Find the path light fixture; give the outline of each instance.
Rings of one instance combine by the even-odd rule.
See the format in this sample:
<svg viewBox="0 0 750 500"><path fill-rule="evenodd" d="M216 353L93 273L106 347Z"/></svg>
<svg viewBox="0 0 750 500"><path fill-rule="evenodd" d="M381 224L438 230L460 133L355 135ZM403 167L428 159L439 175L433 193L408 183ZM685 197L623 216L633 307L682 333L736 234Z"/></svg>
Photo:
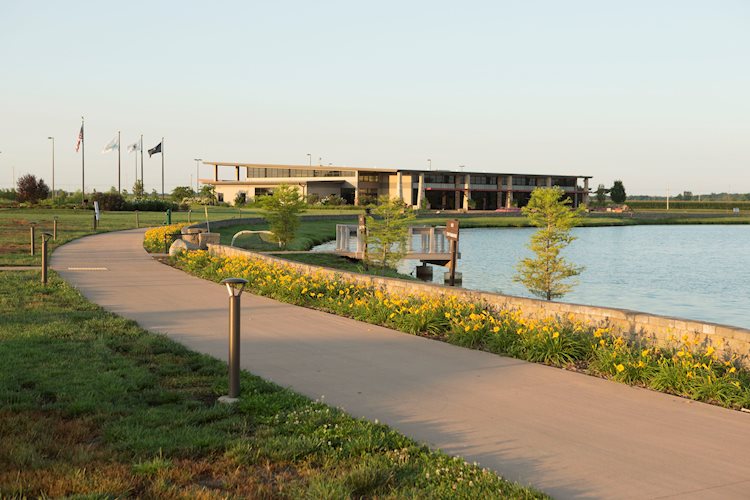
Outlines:
<svg viewBox="0 0 750 500"><path fill-rule="evenodd" d="M236 403L239 399L240 389L240 327L241 321L240 298L245 285L247 284L247 280L240 278L228 278L221 281L222 284L225 284L229 295L229 356L228 360L229 382L229 388L228 395L222 396L217 400L221 403L230 404Z"/></svg>
<svg viewBox="0 0 750 500"><path fill-rule="evenodd" d="M42 284L47 285L48 270L47 247L47 243L52 236L53 235L47 232L42 232L42 253L41 276L41 280Z"/></svg>
<svg viewBox="0 0 750 500"><path fill-rule="evenodd" d="M52 234L53 240L57 240L57 230L58 220L58 216L54 216L53 219L53 232Z"/></svg>

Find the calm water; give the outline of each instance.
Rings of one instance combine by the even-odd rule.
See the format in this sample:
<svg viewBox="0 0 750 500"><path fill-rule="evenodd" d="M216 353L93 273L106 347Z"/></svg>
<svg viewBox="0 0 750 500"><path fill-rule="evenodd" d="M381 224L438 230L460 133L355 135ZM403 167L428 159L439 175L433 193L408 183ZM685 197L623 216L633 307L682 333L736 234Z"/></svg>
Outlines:
<svg viewBox="0 0 750 500"><path fill-rule="evenodd" d="M691 226L648 226L577 228L573 231L577 238L564 253L571 261L586 268L578 278L579 285L561 300L568 302L622 308L750 328L750 226L695 225ZM533 228L493 228L489 229L465 229L461 231L461 257L457 270L463 273L463 287L526 297L531 296L523 286L512 281L516 263L530 253L526 248ZM399 267L401 272L412 273L417 262L405 260ZM434 266L434 281L442 282L444 267ZM315 249L331 250L335 245L327 244Z"/></svg>

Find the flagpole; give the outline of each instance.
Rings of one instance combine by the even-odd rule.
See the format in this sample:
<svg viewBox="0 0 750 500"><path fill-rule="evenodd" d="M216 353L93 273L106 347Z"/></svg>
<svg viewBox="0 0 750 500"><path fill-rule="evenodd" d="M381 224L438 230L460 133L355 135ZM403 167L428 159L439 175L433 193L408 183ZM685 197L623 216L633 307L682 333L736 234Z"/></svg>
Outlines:
<svg viewBox="0 0 750 500"><path fill-rule="evenodd" d="M82 204L84 203L85 197L85 140L84 121L84 117L82 116L81 138L82 160Z"/></svg>
<svg viewBox="0 0 750 500"><path fill-rule="evenodd" d="M144 172L143 161L143 136L141 133L140 138L140 143L141 163L141 179L142 189L145 194L145 186L143 172Z"/></svg>
<svg viewBox="0 0 750 500"><path fill-rule="evenodd" d="M162 137L161 146L161 153L162 173L161 171L162 177L162 199L164 199L164 137Z"/></svg>
<svg viewBox="0 0 750 500"><path fill-rule="evenodd" d="M137 153L134 155L135 159L135 174L134 179L135 179L133 188L134 186L135 188L135 182L139 181L138 180L138 152L136 148L133 152Z"/></svg>
<svg viewBox="0 0 750 500"><path fill-rule="evenodd" d="M122 132L118 131L118 192L122 194L121 183L121 133Z"/></svg>

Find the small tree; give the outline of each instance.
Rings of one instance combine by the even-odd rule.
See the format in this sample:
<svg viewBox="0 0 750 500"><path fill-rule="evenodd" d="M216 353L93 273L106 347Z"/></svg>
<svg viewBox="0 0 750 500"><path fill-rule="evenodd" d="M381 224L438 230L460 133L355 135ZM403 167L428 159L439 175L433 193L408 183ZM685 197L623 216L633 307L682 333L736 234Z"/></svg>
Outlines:
<svg viewBox="0 0 750 500"><path fill-rule="evenodd" d="M238 192L235 196L233 202L234 202L234 206L239 207L241 207L245 205L247 201L246 194L247 193L242 192Z"/></svg>
<svg viewBox="0 0 750 500"><path fill-rule="evenodd" d="M184 199L188 198L192 198L195 194L195 193L191 187L183 186L178 186L173 189L171 196L172 200L180 204Z"/></svg>
<svg viewBox="0 0 750 500"><path fill-rule="evenodd" d="M602 207L605 206L606 202L606 196L608 191L603 184L599 184L597 189L596 192L596 200L598 205Z"/></svg>
<svg viewBox="0 0 750 500"><path fill-rule="evenodd" d="M290 185L283 184L275 188L272 195L264 197L260 202L271 230L276 236L281 246L286 247L293 238L299 225L299 214L305 211L306 205L298 190Z"/></svg>
<svg viewBox="0 0 750 500"><path fill-rule="evenodd" d="M408 227L409 223L415 219L415 214L403 201L397 198L390 199L386 196L379 197L379 204L371 207L372 216L367 216L367 225L368 261L383 268L392 267L406 254L407 249Z"/></svg>
<svg viewBox="0 0 750 500"><path fill-rule="evenodd" d="M145 191L144 192L143 182L140 180L136 180L133 186L133 194L136 199L140 199L144 197Z"/></svg>
<svg viewBox="0 0 750 500"><path fill-rule="evenodd" d="M37 180L35 176L31 174L26 174L18 179L17 183L16 196L17 201L35 203L42 199L46 199L49 194L49 188L42 179Z"/></svg>
<svg viewBox="0 0 750 500"><path fill-rule="evenodd" d="M613 185L610 191L610 197L614 203L621 204L625 202L626 198L626 192L623 184L621 180L615 180Z"/></svg>
<svg viewBox="0 0 750 500"><path fill-rule="evenodd" d="M538 188L533 191L528 205L522 209L531 224L540 228L532 237L528 247L535 254L535 258L524 258L517 266L518 274L512 279L523 284L530 292L547 300L561 297L572 289L573 285L563 281L578 275L584 270L567 262L559 253L576 238L570 235L570 229L580 223L581 209L571 210L569 198L562 199L564 192L559 186L551 188Z"/></svg>

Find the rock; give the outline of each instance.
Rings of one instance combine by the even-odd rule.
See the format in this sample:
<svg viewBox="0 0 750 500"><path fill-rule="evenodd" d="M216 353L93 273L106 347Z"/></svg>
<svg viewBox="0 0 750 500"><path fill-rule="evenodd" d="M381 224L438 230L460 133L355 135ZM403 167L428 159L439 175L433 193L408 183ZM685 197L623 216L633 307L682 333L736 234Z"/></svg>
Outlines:
<svg viewBox="0 0 750 500"><path fill-rule="evenodd" d="M169 255L174 256L185 251L192 250L197 250L199 246L185 241L181 239L176 239L172 244L169 249Z"/></svg>

